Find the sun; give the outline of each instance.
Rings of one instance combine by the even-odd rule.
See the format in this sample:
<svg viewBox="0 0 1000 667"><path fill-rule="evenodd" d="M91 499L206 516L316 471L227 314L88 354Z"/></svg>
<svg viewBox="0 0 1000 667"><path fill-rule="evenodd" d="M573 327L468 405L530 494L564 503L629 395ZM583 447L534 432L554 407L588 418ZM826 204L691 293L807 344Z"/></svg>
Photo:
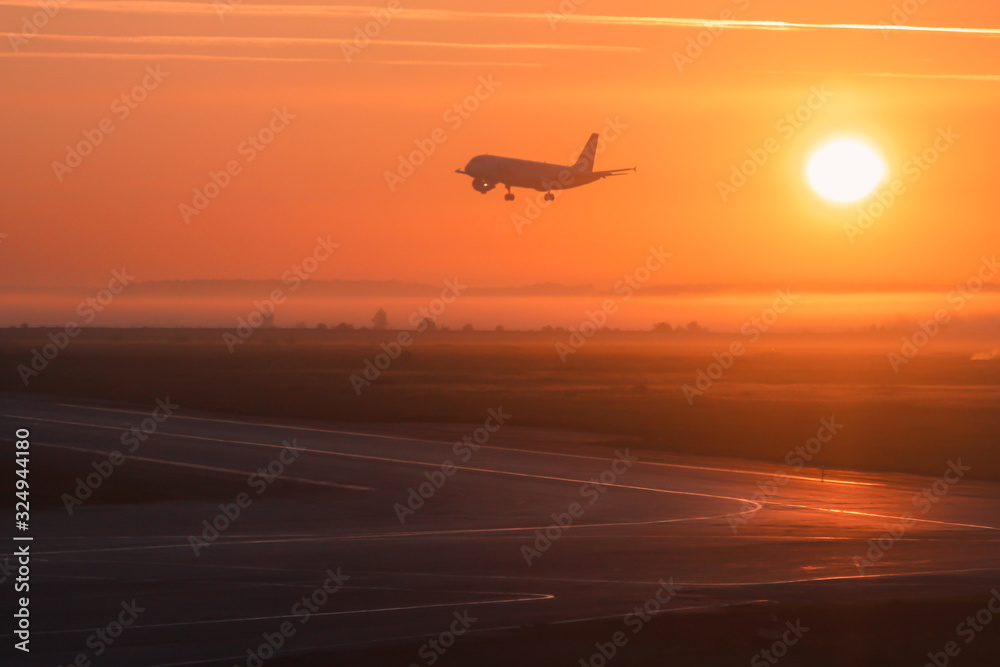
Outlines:
<svg viewBox="0 0 1000 667"><path fill-rule="evenodd" d="M806 170L808 181L814 191L826 199L840 203L847 203L857 201L871 194L886 177L887 167L881 155L870 145L863 140L852 138L839 138L827 142L815 151L809 159Z"/></svg>

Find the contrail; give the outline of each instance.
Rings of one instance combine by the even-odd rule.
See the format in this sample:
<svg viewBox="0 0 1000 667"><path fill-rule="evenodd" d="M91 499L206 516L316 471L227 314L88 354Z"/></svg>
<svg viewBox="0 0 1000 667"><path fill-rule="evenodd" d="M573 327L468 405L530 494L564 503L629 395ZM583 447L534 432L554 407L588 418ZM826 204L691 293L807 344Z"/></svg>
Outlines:
<svg viewBox="0 0 1000 667"><path fill-rule="evenodd" d="M63 6L62 11L84 11L118 13L193 15L210 15L224 13L231 17L248 16L267 16L272 18L319 17L364 20L372 20L372 11L376 6L352 5L330 6L302 4L298 5L246 4L237 1L193 2L181 0L166 2L155 0L75 0ZM921 33L949 33L1000 37L1000 28L967 28L961 27L850 23L814 23L760 20L716 19L645 16L617 16L574 13L557 15L560 22L595 25L688 28L712 27L730 29L779 31L814 30L885 31ZM528 22L550 22L553 14L530 12L485 12L465 10L403 8L394 15L393 20L452 21L500 20ZM34 0L0 0L0 6L38 9Z"/></svg>

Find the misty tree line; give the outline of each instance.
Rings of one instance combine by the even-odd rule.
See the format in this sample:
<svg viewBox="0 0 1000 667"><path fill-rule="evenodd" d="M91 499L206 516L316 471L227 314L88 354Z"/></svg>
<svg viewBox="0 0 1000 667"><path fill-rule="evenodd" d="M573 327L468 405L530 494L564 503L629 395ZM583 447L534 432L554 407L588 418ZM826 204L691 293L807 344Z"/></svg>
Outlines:
<svg viewBox="0 0 1000 667"><path fill-rule="evenodd" d="M371 327L356 327L353 323L343 322L331 327L321 322L316 325L316 329L321 330L342 331L369 330L384 331L390 329L390 323L387 312L380 307L371 320ZM660 334L701 334L709 332L708 328L699 325L695 320L685 325L679 325L675 327L666 322L658 322L653 325L652 332ZM452 331L448 326L439 326L432 318L428 317L419 322L416 328L422 331ZM261 313L264 321L260 328L269 329L277 328L274 312ZM544 333L565 333L569 331L567 327L546 325L537 331ZM459 331L466 332L477 331L471 323L463 326ZM298 321L291 328L302 329L308 328L304 321ZM501 324L492 329L498 333L506 330ZM31 326L26 322L21 324L19 328L25 329ZM613 331L608 327L604 327L600 331ZM16 328L14 324L10 328Z"/></svg>
<svg viewBox="0 0 1000 667"><path fill-rule="evenodd" d="M661 321L654 324L651 332L662 334L672 333L681 334L701 334L710 332L708 328L700 325L697 321L690 322L686 325L673 326L666 322ZM371 330L381 331L390 330L390 323L387 312L383 308L379 308L371 320ZM422 331L451 331L448 326L438 326L433 318L427 317L420 322L417 328ZM344 331L359 330L352 324L344 322L330 328L324 323L318 323L316 329ZM566 327L546 325L539 330L544 333L560 333L568 331ZM461 327L460 332L472 332L477 329L470 323ZM493 331L501 332L505 330L502 325L497 325ZM297 323L296 328L304 328L306 323ZM601 331L611 331L611 329L604 327ZM361 331L369 327L360 327ZM619 328L613 331L621 331Z"/></svg>

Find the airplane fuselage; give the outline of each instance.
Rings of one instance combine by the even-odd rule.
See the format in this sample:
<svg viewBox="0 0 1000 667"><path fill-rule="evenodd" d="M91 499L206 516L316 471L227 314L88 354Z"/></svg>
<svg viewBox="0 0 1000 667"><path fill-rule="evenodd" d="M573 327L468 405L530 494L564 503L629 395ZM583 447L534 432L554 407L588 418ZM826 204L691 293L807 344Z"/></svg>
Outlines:
<svg viewBox="0 0 1000 667"><path fill-rule="evenodd" d="M465 168L464 173L490 186L501 184L506 186L533 189L538 191L547 192L553 189L568 189L588 184L600 179L600 176L585 172L581 172L571 166L562 165L489 155L481 155L473 158Z"/></svg>
<svg viewBox="0 0 1000 667"><path fill-rule="evenodd" d="M461 174L472 177L473 188L484 195L499 185L505 186L508 192L505 198L510 201L515 198L510 192L513 187L531 189L546 193L546 200L555 199L551 191L574 188L589 184L610 176L622 175L635 169L620 169L605 171L594 171L594 160L598 150L599 134L594 133L590 138L576 163L568 166L492 155L479 155L470 160L464 170L455 170Z"/></svg>

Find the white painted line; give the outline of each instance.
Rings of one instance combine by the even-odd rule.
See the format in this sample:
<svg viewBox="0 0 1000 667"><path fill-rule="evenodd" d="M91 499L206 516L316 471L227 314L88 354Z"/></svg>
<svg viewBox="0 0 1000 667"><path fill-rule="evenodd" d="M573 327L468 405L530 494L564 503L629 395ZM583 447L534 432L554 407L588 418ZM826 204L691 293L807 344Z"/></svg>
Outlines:
<svg viewBox="0 0 1000 667"><path fill-rule="evenodd" d="M344 435L409 442L416 442L445 445L454 445L453 441L438 440L362 432L278 424L271 423L178 415L172 415L170 419L179 419L292 430ZM764 477L773 476L773 472L756 471L647 461L641 461L644 465L708 471ZM602 457L496 446L491 445L484 448L502 451L510 451L534 455L606 461L607 457ZM798 475L785 475L790 479L818 483L851 485L858 486L885 486L880 483L840 480L828 478L824 481L816 478ZM136 414L148 414L138 410L102 408L84 405L63 403L58 405L77 409Z"/></svg>
<svg viewBox="0 0 1000 667"><path fill-rule="evenodd" d="M255 471L246 471L216 467L205 465L179 462L148 458L128 454L124 455L126 460L133 460L156 464L201 470L244 476L254 475ZM341 489L364 491L373 490L368 487L313 480L302 478L291 477L281 474L280 479L301 483ZM109 455L107 451L89 449L43 442L33 441L31 445L69 450L103 456Z"/></svg>
<svg viewBox="0 0 1000 667"><path fill-rule="evenodd" d="M374 613L379 613L450 607L478 606L555 599L555 596L547 594L535 594L525 593L523 597L509 598L497 600L485 600L441 603L356 610L352 610L310 613L310 617L347 616ZM137 623L128 627L132 630L141 629L153 629L181 627L276 620L298 618L294 613L277 615L220 619L215 619L199 621L185 621L142 625ZM37 635L51 635L92 632L101 628L74 628L65 630L33 631ZM498 596L506 593L497 591Z"/></svg>

